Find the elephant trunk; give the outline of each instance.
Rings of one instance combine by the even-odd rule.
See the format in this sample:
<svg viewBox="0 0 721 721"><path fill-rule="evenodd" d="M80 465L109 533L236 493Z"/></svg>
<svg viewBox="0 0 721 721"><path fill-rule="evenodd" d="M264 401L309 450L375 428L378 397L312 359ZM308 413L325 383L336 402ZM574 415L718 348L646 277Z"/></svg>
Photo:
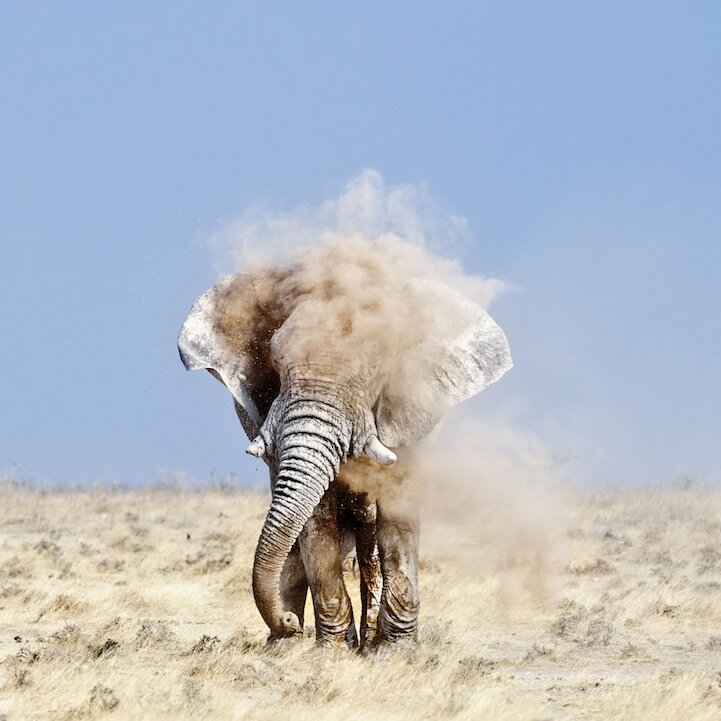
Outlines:
<svg viewBox="0 0 721 721"><path fill-rule="evenodd" d="M291 636L301 628L296 614L282 608L280 593L280 577L285 560L297 538L336 475L340 464L348 451L338 418L318 417L317 408L295 406L287 416L279 442L278 471L271 504L264 523L256 549L253 570L253 591L257 607L272 633L278 636Z"/></svg>

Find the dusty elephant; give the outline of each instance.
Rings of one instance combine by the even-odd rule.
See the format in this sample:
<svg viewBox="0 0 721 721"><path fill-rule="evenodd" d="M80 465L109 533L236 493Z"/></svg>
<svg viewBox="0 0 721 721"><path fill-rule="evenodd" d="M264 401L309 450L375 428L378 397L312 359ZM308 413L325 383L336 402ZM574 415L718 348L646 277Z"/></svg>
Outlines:
<svg viewBox="0 0 721 721"><path fill-rule="evenodd" d="M418 520L414 478L409 477L406 459L415 444L432 432L452 405L479 392L512 366L505 334L483 309L442 283L399 276L379 250L356 242L308 250L291 268L257 268L226 278L197 299L181 330L178 345L186 369L206 368L230 389L242 425L252 442L247 452L265 459L271 472L272 499L256 549L253 571L253 589L257 607L274 636L289 636L299 629L306 581L311 585L320 636L347 636L352 625L350 602L342 579L334 489L348 486L361 509L377 501L376 534L382 572L382 585L376 643L416 639L418 611Z"/></svg>

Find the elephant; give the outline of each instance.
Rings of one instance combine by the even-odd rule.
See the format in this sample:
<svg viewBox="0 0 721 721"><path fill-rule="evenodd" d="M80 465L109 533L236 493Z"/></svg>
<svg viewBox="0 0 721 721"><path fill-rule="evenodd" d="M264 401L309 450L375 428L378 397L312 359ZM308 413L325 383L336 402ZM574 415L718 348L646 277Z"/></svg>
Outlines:
<svg viewBox="0 0 721 721"><path fill-rule="evenodd" d="M306 588L311 587L318 639L339 639L353 645L355 635L351 605L342 577L340 539L350 532L355 534L362 592L361 645L381 646L416 642L419 610L418 559L420 485L413 472L414 449L437 428L451 407L497 381L513 365L505 334L484 309L444 283L397 272L380 247L348 242L314 249L288 266L255 267L225 278L196 299L179 333L178 347L185 369L206 369L229 389L241 424L251 442L247 452L265 461L270 471L272 497L255 552L251 582L257 607L273 638L291 636L302 628Z"/></svg>

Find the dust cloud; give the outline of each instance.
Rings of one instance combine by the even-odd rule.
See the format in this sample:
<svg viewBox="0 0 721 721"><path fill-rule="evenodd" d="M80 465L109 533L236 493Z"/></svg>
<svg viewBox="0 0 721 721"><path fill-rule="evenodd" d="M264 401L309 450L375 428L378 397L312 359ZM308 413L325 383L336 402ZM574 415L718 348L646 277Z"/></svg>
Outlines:
<svg viewBox="0 0 721 721"><path fill-rule="evenodd" d="M486 309L508 286L506 282L465 272L459 261L445 256L469 240L465 221L433 204L423 186L387 187L379 173L369 170L352 179L341 195L314 208L305 206L289 213L264 216L250 213L228 225L213 238L225 269L243 274L225 290L219 304L218 326L233 347L268 363L272 336L276 367L304 366L311 360L326 367L342 368L348 383L371 406L382 384L392 384L400 393L420 395L417 404L434 407L445 402L435 385L426 382L438 360L432 353L463 327L456 306L425 295L423 281L444 283ZM423 443L409 460L424 489L423 549L431 556L461 562L472 573L495 572L501 580L500 596L507 602L527 593L539 600L553 596L553 578L562 565L565 518L562 481L549 451L531 432L505 420L465 415L453 415L434 439ZM251 339L242 330L249 327L261 330ZM438 407L433 415L441 416L449 409Z"/></svg>
<svg viewBox="0 0 721 721"><path fill-rule="evenodd" d="M460 412L451 415L435 438L421 447L412 462L413 472L422 480L422 521L421 544L422 555L435 562L460 566L474 579L495 578L496 599L501 607L552 603L560 589L560 578L568 559L569 489L567 481L556 466L552 453L532 432L501 418Z"/></svg>

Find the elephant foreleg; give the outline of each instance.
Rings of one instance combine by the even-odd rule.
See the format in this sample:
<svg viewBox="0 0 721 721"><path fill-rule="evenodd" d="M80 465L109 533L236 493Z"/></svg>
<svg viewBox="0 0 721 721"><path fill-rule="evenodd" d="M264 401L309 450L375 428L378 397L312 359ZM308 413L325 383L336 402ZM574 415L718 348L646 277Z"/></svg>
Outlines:
<svg viewBox="0 0 721 721"><path fill-rule="evenodd" d="M342 563L336 506L336 489L333 483L317 507L301 533L298 542L313 600L316 629L316 639L319 644L335 645L344 643L351 647L357 646L357 636L350 599L343 580Z"/></svg>
<svg viewBox="0 0 721 721"><path fill-rule="evenodd" d="M418 516L413 512L409 513L406 509L400 510L392 503L384 504L379 500L377 516L377 537L383 580L383 585L378 620L376 644L393 643L401 641L416 642L419 605L418 576Z"/></svg>

